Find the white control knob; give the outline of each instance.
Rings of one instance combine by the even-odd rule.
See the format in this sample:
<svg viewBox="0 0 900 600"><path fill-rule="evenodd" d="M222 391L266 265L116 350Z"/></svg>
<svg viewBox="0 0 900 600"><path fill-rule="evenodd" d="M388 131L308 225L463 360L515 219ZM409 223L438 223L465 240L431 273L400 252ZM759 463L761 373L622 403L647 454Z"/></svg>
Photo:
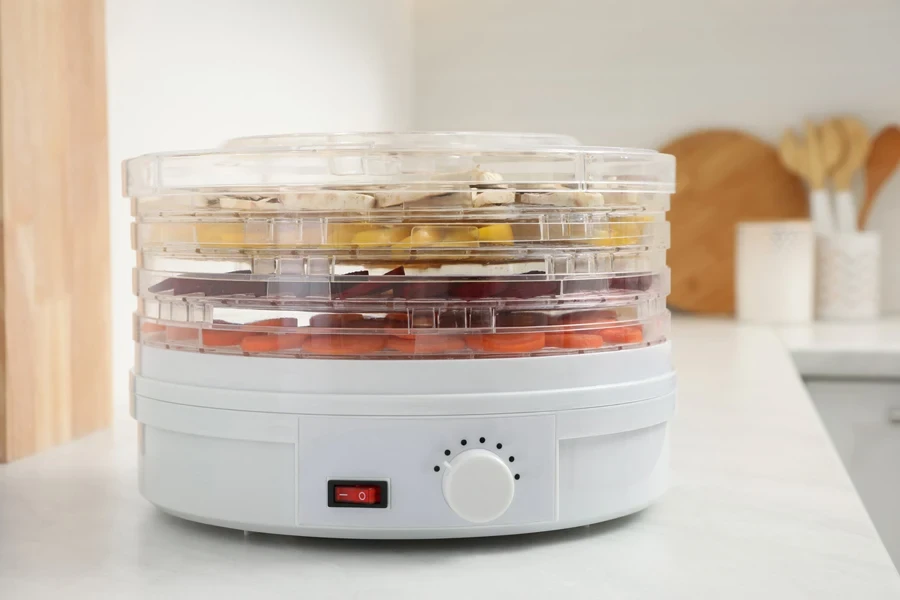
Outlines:
<svg viewBox="0 0 900 600"><path fill-rule="evenodd" d="M475 449L462 452L445 465L442 486L444 498L452 510L458 515L469 522L482 523L493 521L505 513L512 501L514 494L514 476L500 457L490 451L479 449Z"/></svg>

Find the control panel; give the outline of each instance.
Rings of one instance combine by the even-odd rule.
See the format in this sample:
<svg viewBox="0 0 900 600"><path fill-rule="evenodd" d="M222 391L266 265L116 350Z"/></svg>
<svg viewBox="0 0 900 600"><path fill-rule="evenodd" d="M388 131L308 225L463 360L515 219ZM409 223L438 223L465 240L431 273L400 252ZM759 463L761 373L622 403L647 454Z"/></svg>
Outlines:
<svg viewBox="0 0 900 600"><path fill-rule="evenodd" d="M551 414L501 416L412 418L317 416L299 416L297 523L315 522L331 525L447 527L477 524L521 524L551 521L556 517L556 460L555 417ZM316 459L327 455L327 464Z"/></svg>

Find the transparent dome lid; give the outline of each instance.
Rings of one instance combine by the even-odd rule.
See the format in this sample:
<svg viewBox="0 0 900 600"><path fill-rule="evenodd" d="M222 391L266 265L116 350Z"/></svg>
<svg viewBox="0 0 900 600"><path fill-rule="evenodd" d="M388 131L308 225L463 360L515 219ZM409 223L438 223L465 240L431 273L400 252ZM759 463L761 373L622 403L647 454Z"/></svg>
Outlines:
<svg viewBox="0 0 900 600"><path fill-rule="evenodd" d="M582 146L573 138L562 135L448 132L426 133L382 133L294 134L239 138L225 143L222 147L206 150L149 154L124 162L124 186L126 195L136 197L182 195L188 193L222 193L259 194L316 190L366 192L400 190L421 193L443 193L489 188L538 193L556 190L600 192L639 192L668 194L674 191L674 157L651 150Z"/></svg>

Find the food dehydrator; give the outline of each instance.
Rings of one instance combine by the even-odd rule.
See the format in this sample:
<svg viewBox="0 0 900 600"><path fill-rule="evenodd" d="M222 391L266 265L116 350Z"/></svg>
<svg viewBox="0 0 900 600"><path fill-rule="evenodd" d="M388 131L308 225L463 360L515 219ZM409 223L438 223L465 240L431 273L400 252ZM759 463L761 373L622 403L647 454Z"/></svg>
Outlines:
<svg viewBox="0 0 900 600"><path fill-rule="evenodd" d="M347 538L427 538L481 536L543 531L594 523L639 511L664 493L668 467L667 424L675 411L675 377L670 358L666 212L674 184L674 158L653 151L583 146L568 136L451 132L282 135L234 139L212 150L145 155L125 162L124 184L133 212L136 359L132 382L132 414L139 424L139 482L142 495L164 511L187 519L249 531Z"/></svg>

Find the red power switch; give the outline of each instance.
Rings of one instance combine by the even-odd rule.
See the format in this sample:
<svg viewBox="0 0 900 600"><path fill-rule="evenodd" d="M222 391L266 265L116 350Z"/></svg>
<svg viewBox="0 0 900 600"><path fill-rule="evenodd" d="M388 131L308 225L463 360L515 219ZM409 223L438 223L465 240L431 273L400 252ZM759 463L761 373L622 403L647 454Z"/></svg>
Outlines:
<svg viewBox="0 0 900 600"><path fill-rule="evenodd" d="M377 486L360 485L352 486L341 486L339 485L334 487L334 494L333 499L335 504L375 505L381 503L381 489Z"/></svg>

